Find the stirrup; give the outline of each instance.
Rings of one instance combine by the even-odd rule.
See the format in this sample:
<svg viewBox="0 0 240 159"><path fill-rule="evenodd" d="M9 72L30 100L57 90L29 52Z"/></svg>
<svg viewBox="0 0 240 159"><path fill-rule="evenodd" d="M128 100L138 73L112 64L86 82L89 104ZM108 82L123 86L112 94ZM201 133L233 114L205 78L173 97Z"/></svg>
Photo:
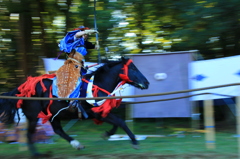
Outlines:
<svg viewBox="0 0 240 159"><path fill-rule="evenodd" d="M78 117L81 121L82 119L82 113L79 107L78 110Z"/></svg>
<svg viewBox="0 0 240 159"><path fill-rule="evenodd" d="M73 108L76 108L78 112L78 116L80 120L81 119L84 117L84 118L88 118L88 115L82 106L81 107L80 101L76 100L73 100L72 102L71 100L68 107L72 106L71 105L75 107Z"/></svg>
<svg viewBox="0 0 240 159"><path fill-rule="evenodd" d="M68 107L69 111L73 111L71 112L76 111L77 108L78 113L78 117L81 121L83 116L82 117L82 113L81 106L79 101L77 100L72 100L71 102L70 100L69 107L68 105L69 109Z"/></svg>
<svg viewBox="0 0 240 159"><path fill-rule="evenodd" d="M69 105L67 110L71 112L72 112L76 111L77 105L77 103L73 100L69 102Z"/></svg>

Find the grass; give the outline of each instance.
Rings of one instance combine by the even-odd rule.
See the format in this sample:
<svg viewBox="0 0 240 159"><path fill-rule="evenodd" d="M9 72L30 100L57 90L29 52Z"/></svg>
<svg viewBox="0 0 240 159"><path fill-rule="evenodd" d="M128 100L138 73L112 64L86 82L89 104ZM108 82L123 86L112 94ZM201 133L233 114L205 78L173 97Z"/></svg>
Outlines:
<svg viewBox="0 0 240 159"><path fill-rule="evenodd" d="M147 139L140 141L140 150L131 149L130 141L125 140L123 141L111 141L103 140L100 136L104 131L112 128L107 123L100 126L94 125L92 120L78 122L66 132L71 135L76 135L74 138L80 141L86 148L83 150L78 151L72 148L64 139L56 137L54 143L50 144L37 144L39 151L48 154L52 156L48 158L63 159L76 159L80 158L87 159L105 159L139 158L156 159L160 158L167 159L200 159L204 158L215 159L233 159L238 158L238 149L237 138L233 137L234 132L216 131L216 149L210 150L205 147L205 138L204 133L191 132L189 127L181 127L183 122L175 122L176 125L169 123L167 127L162 125L158 122L148 121L137 121L134 124L134 130L135 134L164 134L166 137L148 137ZM28 151L19 151L21 145L17 144L0 143L0 158L9 159L17 158L20 159L29 157ZM176 132L184 130L181 136L176 135ZM122 130L118 130L117 134L125 134Z"/></svg>

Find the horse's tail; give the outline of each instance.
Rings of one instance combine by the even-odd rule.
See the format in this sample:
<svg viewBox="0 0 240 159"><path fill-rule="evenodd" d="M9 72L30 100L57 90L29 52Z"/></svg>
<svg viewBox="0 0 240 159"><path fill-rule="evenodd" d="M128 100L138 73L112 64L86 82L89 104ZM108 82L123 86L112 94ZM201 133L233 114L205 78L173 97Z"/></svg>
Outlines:
<svg viewBox="0 0 240 159"><path fill-rule="evenodd" d="M14 123L14 118L17 111L17 109L16 104L18 100L16 99L4 99L0 97L0 122L7 124L10 124ZM17 89L17 88L13 90L13 91L1 94L3 96L15 96L15 94L19 93Z"/></svg>

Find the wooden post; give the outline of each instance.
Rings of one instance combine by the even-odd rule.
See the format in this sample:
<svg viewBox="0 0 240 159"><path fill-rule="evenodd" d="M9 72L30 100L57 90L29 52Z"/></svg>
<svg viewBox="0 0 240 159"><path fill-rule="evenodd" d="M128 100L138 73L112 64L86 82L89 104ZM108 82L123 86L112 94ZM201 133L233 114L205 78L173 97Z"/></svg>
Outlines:
<svg viewBox="0 0 240 159"><path fill-rule="evenodd" d="M209 149L215 149L215 130L214 115L213 104L213 100L205 100L204 103L204 121L205 129L206 133L205 131L205 136L206 148Z"/></svg>
<svg viewBox="0 0 240 159"><path fill-rule="evenodd" d="M192 114L191 118L192 116L191 125L192 133L193 137L199 137L199 133L195 131L199 129L200 121L199 123L200 117L200 115L198 103L197 101L192 101L191 104L192 108L191 106L192 110L191 108L192 112Z"/></svg>
<svg viewBox="0 0 240 159"><path fill-rule="evenodd" d="M126 113L125 111L126 118L125 116L125 121L127 125L132 132L134 132L133 124L133 120L132 115L133 117L132 112L132 105L130 104L126 104L125 109Z"/></svg>
<svg viewBox="0 0 240 159"><path fill-rule="evenodd" d="M238 158L240 159L240 96L237 96L236 99L236 123L237 131L238 145Z"/></svg>

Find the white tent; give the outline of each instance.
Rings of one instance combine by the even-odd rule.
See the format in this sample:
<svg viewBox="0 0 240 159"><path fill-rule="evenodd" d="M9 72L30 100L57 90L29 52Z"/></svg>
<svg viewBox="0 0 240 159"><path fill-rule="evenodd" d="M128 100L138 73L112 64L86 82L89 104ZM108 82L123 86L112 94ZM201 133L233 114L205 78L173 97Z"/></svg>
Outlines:
<svg viewBox="0 0 240 159"><path fill-rule="evenodd" d="M189 65L189 87L190 89L194 89L215 86L235 83L239 83L240 79L240 56L231 56L233 57L228 57L208 60L198 61L191 62ZM214 95L207 95L195 96L190 99L195 100L217 99L224 98L229 98L229 96L239 96L240 94L240 86L231 86L227 87L224 87L218 88L199 91L192 92L192 94L205 93L214 93ZM223 95L229 95L227 96L221 96Z"/></svg>

